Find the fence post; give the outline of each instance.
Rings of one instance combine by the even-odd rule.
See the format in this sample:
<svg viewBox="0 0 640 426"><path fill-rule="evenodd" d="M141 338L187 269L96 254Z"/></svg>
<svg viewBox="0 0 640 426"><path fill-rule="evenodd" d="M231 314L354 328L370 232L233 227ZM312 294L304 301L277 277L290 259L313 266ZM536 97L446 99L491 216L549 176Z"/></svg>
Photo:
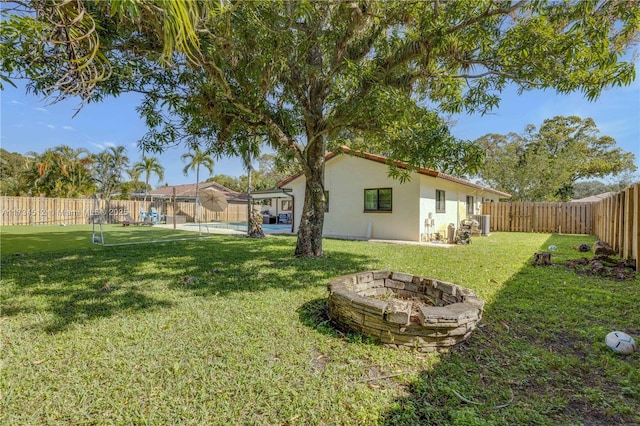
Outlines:
<svg viewBox="0 0 640 426"><path fill-rule="evenodd" d="M177 188L173 187L173 194L172 198L173 202L173 228L175 231L176 227L176 214L177 210L176 205L176 189ZM196 202L197 204L197 199Z"/></svg>
<svg viewBox="0 0 640 426"><path fill-rule="evenodd" d="M632 255L636 260L636 271L640 271L640 183L636 183L633 190L634 193L633 198L633 227L632 234L633 232L632 245Z"/></svg>

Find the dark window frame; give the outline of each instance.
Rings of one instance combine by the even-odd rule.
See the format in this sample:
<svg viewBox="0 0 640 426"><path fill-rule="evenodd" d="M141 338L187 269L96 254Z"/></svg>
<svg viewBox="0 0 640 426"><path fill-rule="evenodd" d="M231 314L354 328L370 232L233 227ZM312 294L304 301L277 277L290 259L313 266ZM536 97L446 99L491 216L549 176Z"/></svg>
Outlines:
<svg viewBox="0 0 640 426"><path fill-rule="evenodd" d="M290 200L281 200L281 206L280 211L284 211L287 212L292 211L293 205L292 201Z"/></svg>
<svg viewBox="0 0 640 426"><path fill-rule="evenodd" d="M391 213L393 210L393 193L391 187L386 187L384 188L368 188L364 189L364 212L378 212ZM376 209L367 208L367 191L376 191ZM381 208L380 191L385 191L388 190L390 195L389 206L388 208L382 207Z"/></svg>
<svg viewBox="0 0 640 426"><path fill-rule="evenodd" d="M436 195L435 199L436 209L436 213L446 213L446 193L444 190L440 190L436 189Z"/></svg>
<svg viewBox="0 0 640 426"><path fill-rule="evenodd" d="M475 213L475 201L474 196L467 195L466 198L466 205L467 215L474 215Z"/></svg>

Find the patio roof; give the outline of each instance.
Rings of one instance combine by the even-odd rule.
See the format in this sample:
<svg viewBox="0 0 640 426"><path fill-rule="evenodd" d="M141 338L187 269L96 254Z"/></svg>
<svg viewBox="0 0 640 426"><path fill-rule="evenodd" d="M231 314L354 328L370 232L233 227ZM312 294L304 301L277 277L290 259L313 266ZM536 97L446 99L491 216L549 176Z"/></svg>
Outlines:
<svg viewBox="0 0 640 426"><path fill-rule="evenodd" d="M290 189L275 189L271 190L260 190L251 192L251 198L255 200L260 199L286 198L292 198L293 196Z"/></svg>

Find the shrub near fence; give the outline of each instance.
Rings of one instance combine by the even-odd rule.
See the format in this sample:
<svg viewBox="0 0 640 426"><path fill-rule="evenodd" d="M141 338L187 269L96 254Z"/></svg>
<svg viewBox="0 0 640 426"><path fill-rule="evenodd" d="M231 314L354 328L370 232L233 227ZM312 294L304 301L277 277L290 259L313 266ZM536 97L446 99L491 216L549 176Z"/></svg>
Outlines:
<svg viewBox="0 0 640 426"><path fill-rule="evenodd" d="M148 211L153 207L159 212L166 216L185 216L188 222L195 222L196 212L196 203L174 203L170 200L158 199L151 201L109 200L51 198L41 197L13 197L1 196L0 201L0 226L13 225L33 225L90 224L94 214L103 214L103 220L108 223L119 223L129 216L135 220L140 219L140 213ZM247 204L229 204L225 210L220 212L213 212L203 208L199 208L200 221L207 222L217 221L240 222L247 220Z"/></svg>

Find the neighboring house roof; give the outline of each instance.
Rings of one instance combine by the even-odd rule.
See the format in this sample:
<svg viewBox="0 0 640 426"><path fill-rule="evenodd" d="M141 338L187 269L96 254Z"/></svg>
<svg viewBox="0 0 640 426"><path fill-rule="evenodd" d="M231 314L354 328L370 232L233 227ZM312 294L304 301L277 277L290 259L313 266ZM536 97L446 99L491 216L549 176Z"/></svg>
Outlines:
<svg viewBox="0 0 640 426"><path fill-rule="evenodd" d="M182 184L184 185L164 186L148 192L148 195L156 197L170 197L174 195L174 188L175 190L175 194L177 198L194 198L196 195L196 184ZM246 194L236 192L216 182L203 182L198 185L200 192L204 189L211 188L223 192L229 200L244 200L246 203Z"/></svg>
<svg viewBox="0 0 640 426"><path fill-rule="evenodd" d="M511 194L506 193L465 180L445 173L425 168L420 168L416 170L417 173L453 182L473 188L493 193L503 198L511 198ZM328 153L325 157L325 161L327 162L341 154L352 154L358 157L384 164L388 164L388 159L384 156L362 152L352 150L346 146L342 146L341 151ZM279 188L293 181L302 176L302 173L298 173L285 179L278 184ZM395 166L406 169L408 165L404 162L394 161Z"/></svg>
<svg viewBox="0 0 640 426"><path fill-rule="evenodd" d="M584 198L571 200L570 202L597 202L601 200L609 197L618 193L614 192L606 192L600 194L594 195L587 197Z"/></svg>

